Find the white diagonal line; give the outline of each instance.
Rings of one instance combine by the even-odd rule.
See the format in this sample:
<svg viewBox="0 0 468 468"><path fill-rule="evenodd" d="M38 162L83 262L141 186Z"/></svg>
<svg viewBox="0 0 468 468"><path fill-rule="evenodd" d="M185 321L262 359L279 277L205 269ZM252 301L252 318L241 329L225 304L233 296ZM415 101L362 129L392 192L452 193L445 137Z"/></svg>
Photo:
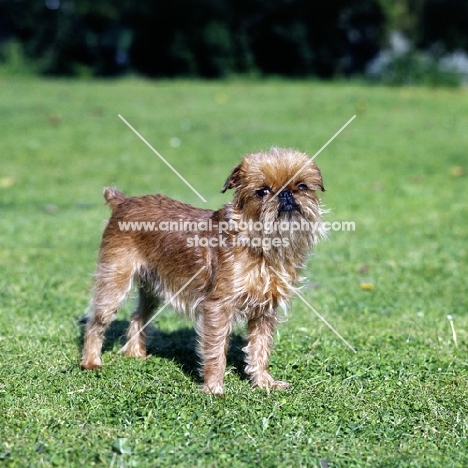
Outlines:
<svg viewBox="0 0 468 468"><path fill-rule="evenodd" d="M351 119L349 119L347 123L340 128L320 149L320 150L315 153L314 156L311 157L309 161L313 161L335 138L356 118L355 114ZM270 202L275 199L292 180L307 166L305 165L297 171L276 193L273 197L270 198L269 202Z"/></svg>
<svg viewBox="0 0 468 468"><path fill-rule="evenodd" d="M296 289L295 291L297 295L324 323L355 353L357 353L357 351L335 328L320 314L314 309L300 292Z"/></svg>
<svg viewBox="0 0 468 468"><path fill-rule="evenodd" d="M204 202L207 202L202 196L172 165L155 149L153 147L132 125L128 123L128 122L122 115L118 114L118 116L138 137L158 156L177 176Z"/></svg>
<svg viewBox="0 0 468 468"><path fill-rule="evenodd" d="M123 352L132 341L137 338L140 333L170 304L170 302L174 299L181 293L182 293L189 284L206 268L206 266L202 266L175 294L174 294L168 301L167 300L164 304L152 317L139 331L139 332L132 337L118 352L119 353Z"/></svg>

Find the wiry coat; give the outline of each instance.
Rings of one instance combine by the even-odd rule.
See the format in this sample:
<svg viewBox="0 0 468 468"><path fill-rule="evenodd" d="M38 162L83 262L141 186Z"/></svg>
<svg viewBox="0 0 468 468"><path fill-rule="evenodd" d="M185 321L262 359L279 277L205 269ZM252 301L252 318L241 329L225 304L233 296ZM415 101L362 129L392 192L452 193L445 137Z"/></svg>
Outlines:
<svg viewBox="0 0 468 468"><path fill-rule="evenodd" d="M286 388L288 383L274 380L268 372L268 363L274 329L279 319L278 309L286 307L310 251L323 233L320 225L322 211L315 190L324 190L320 171L306 154L286 149L273 149L269 152L249 154L232 171L222 190L235 189L233 201L217 211L196 208L161 195L129 197L114 189L105 188L104 195L113 212L103 234L91 306L92 316L86 328L82 368L91 369L101 366L100 354L104 332L136 280L139 288L140 302L132 316L128 332L127 355L146 357L145 324L161 300L196 320L199 339L199 351L203 364L204 392L222 394L229 335L234 321L245 318L248 323L247 372L255 386ZM123 224L152 222L154 228L122 229ZM180 226L193 226L190 231L177 229L163 230L158 227L169 227L171 222ZM302 229L280 229L282 223L302 223ZM311 228L303 229L308 222Z"/></svg>

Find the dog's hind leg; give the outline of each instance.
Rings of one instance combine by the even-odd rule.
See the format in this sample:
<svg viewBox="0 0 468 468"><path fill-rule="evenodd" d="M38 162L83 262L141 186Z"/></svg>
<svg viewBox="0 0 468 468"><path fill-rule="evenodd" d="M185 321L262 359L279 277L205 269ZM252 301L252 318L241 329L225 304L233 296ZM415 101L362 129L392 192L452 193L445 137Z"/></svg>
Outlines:
<svg viewBox="0 0 468 468"><path fill-rule="evenodd" d="M83 356L80 364L82 369L96 369L101 367L101 351L105 332L111 322L115 319L117 310L127 297L131 289L133 276L133 269L132 265L125 262L106 262L105 260L100 262L95 278L94 291L90 306L91 315L86 327L84 339Z"/></svg>
<svg viewBox="0 0 468 468"><path fill-rule="evenodd" d="M131 316L130 323L127 333L127 342L124 347L124 351L127 356L145 358L146 356L146 346L147 326L150 318L159 301L144 285L140 285L139 290L139 302L136 309Z"/></svg>

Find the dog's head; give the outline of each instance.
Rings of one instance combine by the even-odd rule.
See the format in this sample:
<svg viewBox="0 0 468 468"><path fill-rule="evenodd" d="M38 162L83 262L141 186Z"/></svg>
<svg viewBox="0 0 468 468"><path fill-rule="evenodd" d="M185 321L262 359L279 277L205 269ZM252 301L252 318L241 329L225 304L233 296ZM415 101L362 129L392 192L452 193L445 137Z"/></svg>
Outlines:
<svg viewBox="0 0 468 468"><path fill-rule="evenodd" d="M222 189L222 193L231 188L235 190L233 205L236 210L242 211L244 219L248 219L253 221L270 222L292 221L303 219L310 221L317 221L320 213L318 199L315 192L319 190L325 191L320 170L307 154L290 149L274 148L267 152L262 152L250 154L244 157L241 163L233 169Z"/></svg>

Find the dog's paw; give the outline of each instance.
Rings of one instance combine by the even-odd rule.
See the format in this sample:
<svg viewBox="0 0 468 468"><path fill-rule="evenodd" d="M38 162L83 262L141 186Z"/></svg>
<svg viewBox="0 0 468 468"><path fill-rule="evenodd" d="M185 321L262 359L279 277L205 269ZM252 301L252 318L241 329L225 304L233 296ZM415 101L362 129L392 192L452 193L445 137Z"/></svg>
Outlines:
<svg viewBox="0 0 468 468"><path fill-rule="evenodd" d="M276 380L269 374L263 374L252 379L253 387L262 388L267 390L272 389L276 389L285 390L290 388L290 384L285 381Z"/></svg>
<svg viewBox="0 0 468 468"><path fill-rule="evenodd" d="M289 389L290 388L290 384L289 383L285 381L273 380L270 386L270 388L285 390Z"/></svg>
<svg viewBox="0 0 468 468"><path fill-rule="evenodd" d="M139 358L144 359L148 356L147 355L146 349L138 345L134 345L136 346L130 346L125 348L124 351L125 355L129 357Z"/></svg>
<svg viewBox="0 0 468 468"><path fill-rule="evenodd" d="M214 383L204 383L203 387L203 391L205 394L219 396L223 396L223 386L222 384Z"/></svg>
<svg viewBox="0 0 468 468"><path fill-rule="evenodd" d="M83 370L96 370L101 368L102 367L102 363L100 359L91 360L87 360L83 359L80 364L80 368Z"/></svg>

